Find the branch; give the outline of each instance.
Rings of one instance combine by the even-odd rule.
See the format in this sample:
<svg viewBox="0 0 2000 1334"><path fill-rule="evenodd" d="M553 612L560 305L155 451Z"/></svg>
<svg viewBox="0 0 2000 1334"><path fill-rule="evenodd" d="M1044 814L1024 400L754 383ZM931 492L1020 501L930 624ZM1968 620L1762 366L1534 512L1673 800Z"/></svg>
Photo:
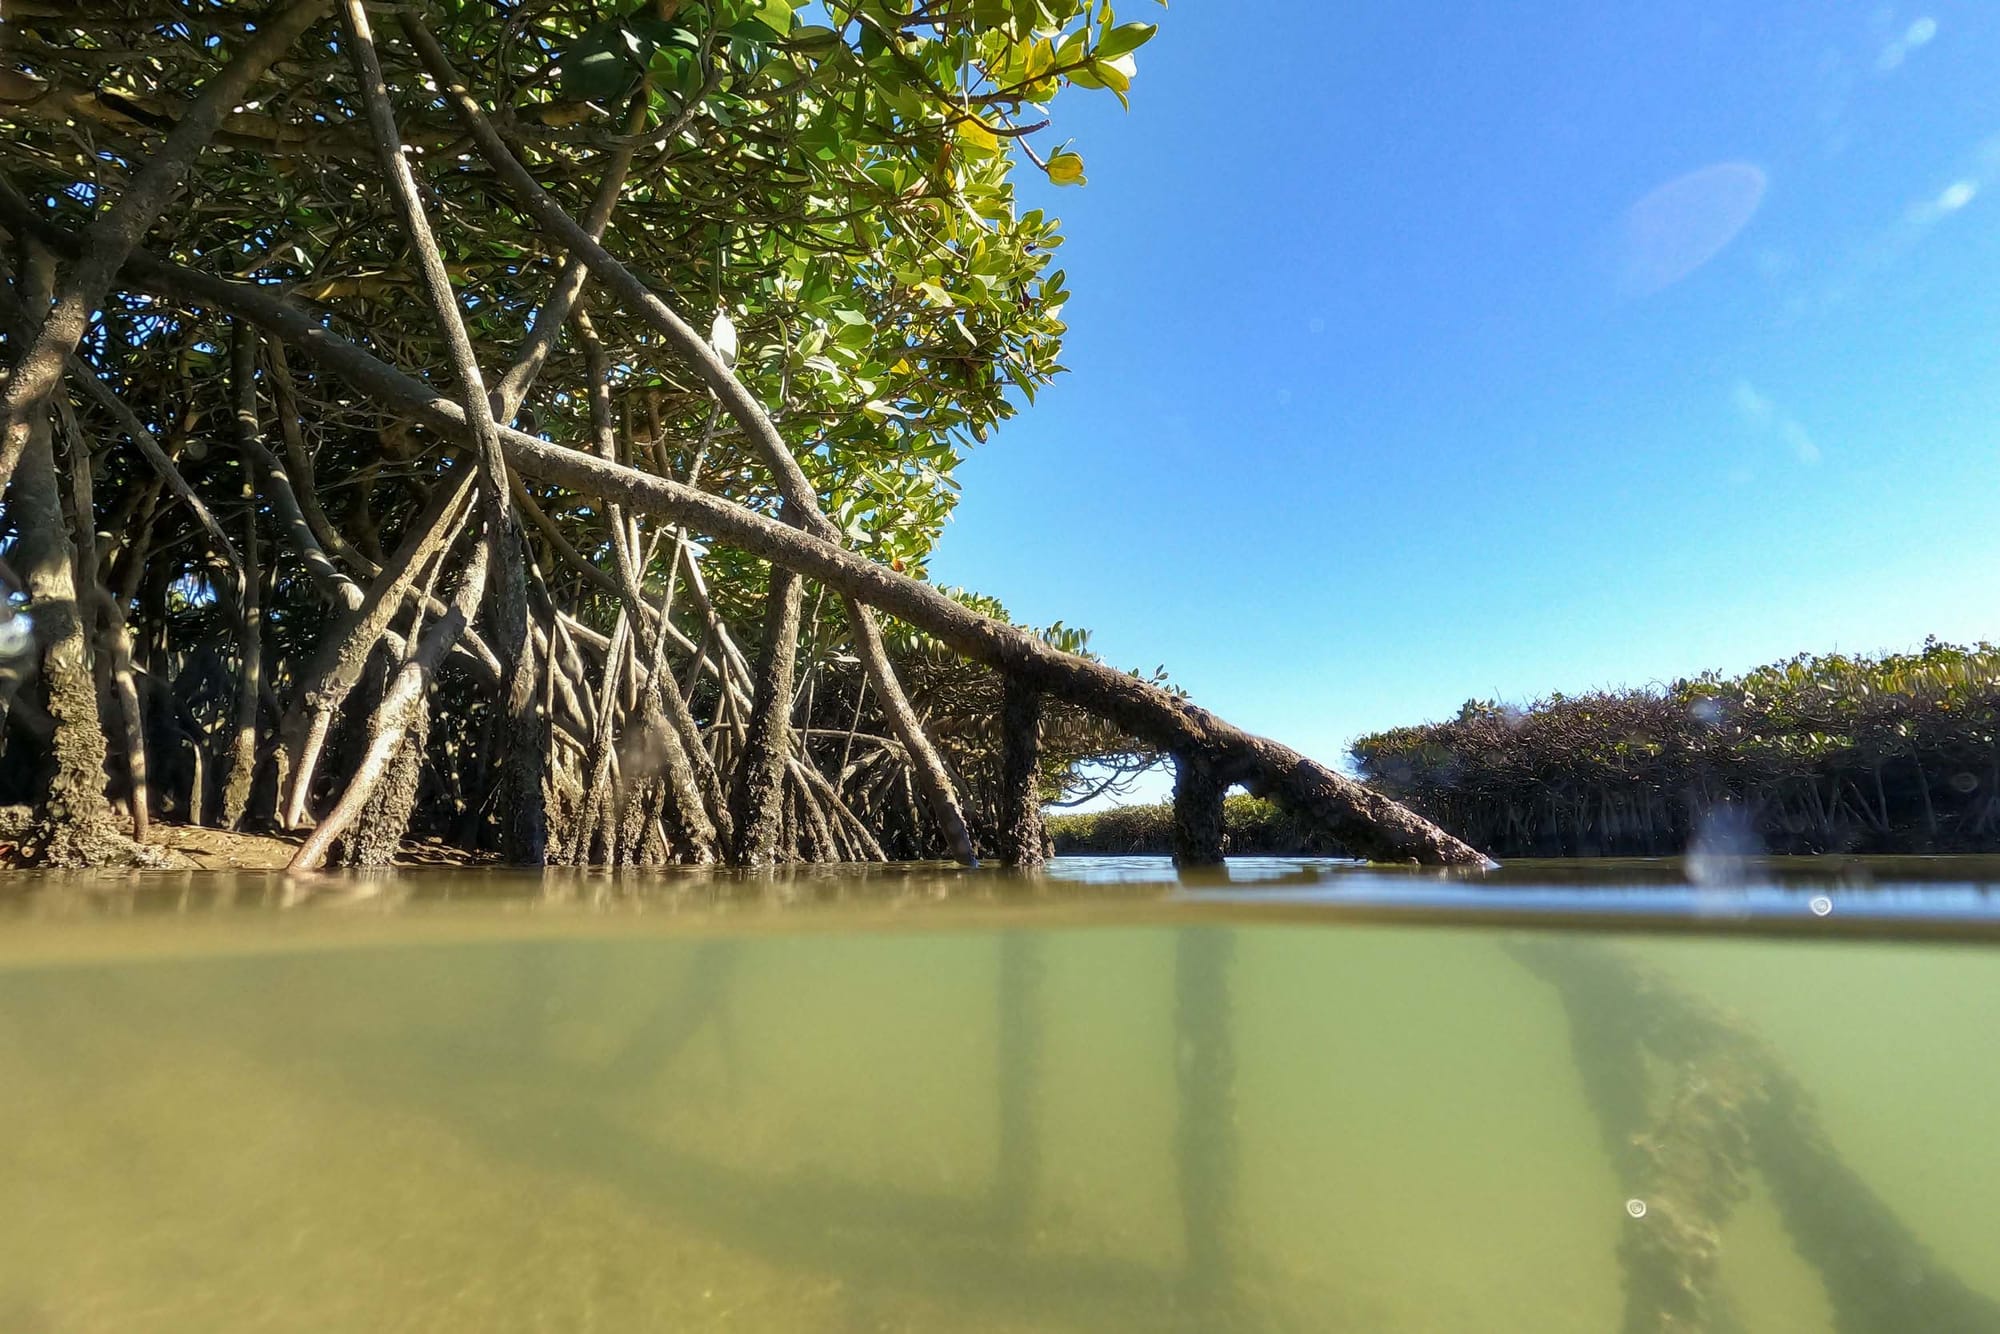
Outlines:
<svg viewBox="0 0 2000 1334"><path fill-rule="evenodd" d="M694 369L750 437L751 444L772 472L790 519L827 542L841 542L840 530L818 510L818 496L769 414L709 345L676 312L561 209L510 150L421 21L406 12L402 25L426 66L450 101L482 154L538 224L569 247L628 308L651 324ZM968 863L975 860L972 844L948 774L907 701L866 606L850 601L847 609L859 651L896 730L906 744L924 794L955 858ZM343 0L357 10L361 0Z"/></svg>
<svg viewBox="0 0 2000 1334"><path fill-rule="evenodd" d="M254 39L205 87L122 197L94 221L85 237L82 254L70 271L31 346L17 358L0 403L0 494L10 481L34 422L44 413L67 358L78 346L91 312L99 306L122 263L153 224L224 117L240 102L250 85L323 13L332 0L293 0L261 24Z"/></svg>
<svg viewBox="0 0 2000 1334"><path fill-rule="evenodd" d="M688 487L503 427L498 431L511 464L524 474L690 526L756 556L777 562L928 633L967 658L1023 677L1034 686L1108 720L1165 750L1211 754L1222 774L1316 823L1363 856L1474 869L1488 864L1481 854L1412 812L1278 743L1248 733L1136 677L1052 647L1027 632L980 615L925 585L814 536ZM311 320L300 308L259 288L212 277L135 251L127 265L127 279L142 289L238 314L318 360L363 393L456 439L470 438L464 408ZM57 250L74 252L76 238L43 222L22 201L0 197L0 218L34 232Z"/></svg>
<svg viewBox="0 0 2000 1334"><path fill-rule="evenodd" d="M506 467L474 350L446 266L428 222L414 176L404 152L362 0L341 0L348 33L348 53L360 83L366 117L380 158L387 186L399 210L402 227L416 254L425 295L446 344L452 370L458 384L481 469L489 523L501 528L507 508Z"/></svg>
<svg viewBox="0 0 2000 1334"><path fill-rule="evenodd" d="M215 539L218 549L240 577L243 567L239 552L221 525L147 427L90 365L72 352L63 359L70 379L88 397L109 414L171 491L186 504L204 529ZM0 281L0 318L7 326L10 337L23 339L23 346L33 338L28 313L11 291Z"/></svg>

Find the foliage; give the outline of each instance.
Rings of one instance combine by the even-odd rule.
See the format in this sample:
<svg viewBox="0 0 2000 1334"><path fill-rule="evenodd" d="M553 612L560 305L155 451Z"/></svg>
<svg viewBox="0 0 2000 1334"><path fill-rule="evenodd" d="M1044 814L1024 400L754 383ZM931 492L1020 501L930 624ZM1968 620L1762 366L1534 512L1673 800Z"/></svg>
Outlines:
<svg viewBox="0 0 2000 1334"><path fill-rule="evenodd" d="M698 313L727 308L741 332L740 374L776 413L838 522L868 554L918 573L954 502L956 458L1058 372L1066 278L1052 261L1062 239L1054 218L1016 207L1011 173L1024 160L1065 181L1075 152L1032 147L1061 86L1129 88L1132 52L1152 31L1081 0L1019 0L910 8L877 0L837 0L817 23L785 0L656 0L641 7L590 0L515 7L451 0L431 20L461 70L477 70L481 92L540 179L579 217L620 146L638 144L611 228L615 250ZM181 217L155 244L192 266L249 277L322 305L334 327L408 365L443 364L401 235L390 220L345 58L331 42L304 46L226 128L232 151L205 154ZM23 67L66 121L28 119L0 159L18 185L76 226L143 161L159 117L214 68L214 41L262 6L202 4L140 39L88 21L93 11L158 7L85 4L74 27L49 19L31 28L46 56ZM459 151L456 128L408 53L385 39L384 56L400 122L429 190L434 222L489 367L504 367L560 263L479 161ZM710 400L640 322L599 309L619 419L631 442L683 475L693 471ZM106 324L93 353L108 370L208 415L225 343L191 315L146 302ZM588 439L579 364L553 365L525 415L552 439ZM730 431L713 440L700 472L715 490L767 505L764 478Z"/></svg>
<svg viewBox="0 0 2000 1334"><path fill-rule="evenodd" d="M700 327L724 311L739 331L739 374L772 415L852 547L918 577L957 499L956 462L1058 374L1067 288L1057 219L1016 205L1016 170L1078 184L1083 160L1052 133L1051 102L1068 86L1126 97L1138 49L1154 30L1091 0L827 0L547 0L534 4L438 0L413 6L536 179L576 218L611 185L608 246ZM191 268L261 284L315 309L328 328L451 392L446 357L368 135L341 28L329 21L298 44L226 122L146 247ZM149 160L180 110L269 6L266 0L77 0L13 15L1 31L11 80L0 87L0 172L56 224L79 233ZM109 414L79 397L63 406L58 444L90 479L96 579L120 601L132 626L162 792L216 779L240 664L235 573ZM293 698L333 616L326 590L287 539L265 479L233 447L228 325L214 312L129 292L106 302L80 353L152 432L236 541L254 524L265 548L266 722ZM516 359L565 262L476 153L385 10L376 32L393 107L489 388ZM268 442L296 430L297 487L324 511L341 572L365 586L450 468L455 449L295 355L284 378L266 348L257 373ZM606 355L619 459L763 510L777 507L772 479L710 395L642 320L585 295ZM609 515L593 498L524 485L537 609L607 635L618 617ZM449 798L418 825L460 839L479 804L493 700L457 658L439 678L427 781ZM803 642L804 724L852 729L855 691L838 599L818 599ZM523 430L593 449L583 350L566 331L517 415ZM766 583L763 564L719 549L701 555L717 614L754 655ZM985 697L962 662L931 683L934 714L970 713ZM656 601L676 576L672 531L652 530L639 582ZM702 680L692 702L713 725L719 692ZM1056 626L1050 642L1082 645L1077 632Z"/></svg>
<svg viewBox="0 0 2000 1334"><path fill-rule="evenodd" d="M1916 654L1800 656L1731 678L1714 672L1659 688L1549 697L1519 709L1471 700L1448 722L1396 729L1357 740L1352 751L1365 779L1497 856L1681 852L1724 804L1739 808L1767 847L1776 851L1989 850L2000 845L2000 649L1986 643L1965 647L1930 641Z"/></svg>

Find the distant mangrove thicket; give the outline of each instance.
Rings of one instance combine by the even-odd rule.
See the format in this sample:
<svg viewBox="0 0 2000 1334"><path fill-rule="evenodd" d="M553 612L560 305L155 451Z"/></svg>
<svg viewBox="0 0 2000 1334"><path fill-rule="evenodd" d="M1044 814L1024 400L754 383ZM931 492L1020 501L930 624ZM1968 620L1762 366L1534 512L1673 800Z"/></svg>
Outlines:
<svg viewBox="0 0 2000 1334"><path fill-rule="evenodd" d="M2000 847L2000 650L1987 643L1964 647L1931 640L1919 652L1878 656L1804 655L1733 677L1712 673L1660 687L1549 697L1519 708L1471 700L1449 721L1384 731L1355 741L1352 753L1363 779L1496 856L1661 855L1682 852L1714 829L1778 853L1990 852Z"/></svg>
<svg viewBox="0 0 2000 1334"><path fill-rule="evenodd" d="M1164 855L1173 849L1173 809L1170 803L1122 805L1097 811L1053 813L1045 819L1049 839L1057 854L1128 855ZM1223 813L1225 851L1232 855L1263 856L1347 856L1347 850L1322 830L1295 819L1274 803L1242 793L1225 798Z"/></svg>

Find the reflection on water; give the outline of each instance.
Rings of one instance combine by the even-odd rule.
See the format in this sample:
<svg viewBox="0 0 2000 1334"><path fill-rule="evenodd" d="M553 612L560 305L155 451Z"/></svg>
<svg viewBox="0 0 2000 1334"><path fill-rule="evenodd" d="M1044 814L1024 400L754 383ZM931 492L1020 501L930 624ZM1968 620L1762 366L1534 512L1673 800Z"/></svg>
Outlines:
<svg viewBox="0 0 2000 1334"><path fill-rule="evenodd" d="M0 1330L1069 1330L1996 1331L2000 1155L1987 1122L2000 1091L2000 953L1914 941L1792 938L1567 929L1315 919L1290 891L1322 872L1272 864L1279 902L1081 890L915 873L882 879L517 881L438 874L327 882L314 896L260 877L15 897L0 933Z"/></svg>

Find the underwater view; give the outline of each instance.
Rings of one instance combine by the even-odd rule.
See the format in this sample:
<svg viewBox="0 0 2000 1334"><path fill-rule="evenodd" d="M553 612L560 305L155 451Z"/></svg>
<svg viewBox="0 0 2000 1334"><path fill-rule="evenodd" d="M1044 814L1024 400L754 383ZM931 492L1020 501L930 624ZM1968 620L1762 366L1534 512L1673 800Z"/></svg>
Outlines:
<svg viewBox="0 0 2000 1334"><path fill-rule="evenodd" d="M1989 1131L2000 1078L2000 922L1983 884L1885 863L1857 890L1853 870L1810 868L1721 904L1666 885L1663 866L1600 872L1601 898L1651 897L1644 924L1561 911L1553 873L1471 890L1316 862L1246 862L1227 897L1143 859L1062 859L1039 881L925 867L872 876L553 878L434 871L300 882L256 875L29 883L0 928L0 1327L10 1331L471 1330L1041 1331L1046 1330L2000 1331L2000 1148ZM1866 901L1874 924L1833 939L1807 938ZM1402 921L1367 920L1376 893L1406 905Z"/></svg>

